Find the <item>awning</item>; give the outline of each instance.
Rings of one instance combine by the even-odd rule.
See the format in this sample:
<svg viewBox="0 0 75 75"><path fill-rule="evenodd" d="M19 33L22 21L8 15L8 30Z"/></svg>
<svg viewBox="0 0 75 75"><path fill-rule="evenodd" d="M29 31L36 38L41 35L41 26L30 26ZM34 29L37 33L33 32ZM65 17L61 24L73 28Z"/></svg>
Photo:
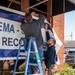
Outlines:
<svg viewBox="0 0 75 75"><path fill-rule="evenodd" d="M52 11L53 13L52 14L53 16L59 14L69 12L75 10L75 0L53 0L52 3L52 7L53 5Z"/></svg>

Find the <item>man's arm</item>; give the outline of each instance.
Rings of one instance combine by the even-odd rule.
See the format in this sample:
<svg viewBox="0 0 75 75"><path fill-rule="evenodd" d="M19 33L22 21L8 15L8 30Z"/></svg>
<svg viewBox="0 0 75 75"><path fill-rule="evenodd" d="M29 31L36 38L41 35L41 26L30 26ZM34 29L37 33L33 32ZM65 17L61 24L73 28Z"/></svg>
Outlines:
<svg viewBox="0 0 75 75"><path fill-rule="evenodd" d="M24 31L24 24L26 23L22 23L21 26L22 31Z"/></svg>
<svg viewBox="0 0 75 75"><path fill-rule="evenodd" d="M34 12L31 13L32 16L36 16L40 18L36 21L36 22L41 25L43 24L45 20L45 16L42 14L38 14Z"/></svg>
<svg viewBox="0 0 75 75"><path fill-rule="evenodd" d="M46 31L47 42L50 38L50 36L48 31Z"/></svg>

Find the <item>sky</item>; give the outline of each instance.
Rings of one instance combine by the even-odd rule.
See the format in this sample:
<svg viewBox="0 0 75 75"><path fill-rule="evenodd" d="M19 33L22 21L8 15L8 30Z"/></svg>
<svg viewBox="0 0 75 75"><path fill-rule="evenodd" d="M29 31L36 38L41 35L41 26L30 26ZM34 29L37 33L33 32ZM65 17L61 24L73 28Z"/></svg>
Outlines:
<svg viewBox="0 0 75 75"><path fill-rule="evenodd" d="M64 40L75 40L75 11L73 11L65 13L64 20ZM72 34L72 38L71 36Z"/></svg>

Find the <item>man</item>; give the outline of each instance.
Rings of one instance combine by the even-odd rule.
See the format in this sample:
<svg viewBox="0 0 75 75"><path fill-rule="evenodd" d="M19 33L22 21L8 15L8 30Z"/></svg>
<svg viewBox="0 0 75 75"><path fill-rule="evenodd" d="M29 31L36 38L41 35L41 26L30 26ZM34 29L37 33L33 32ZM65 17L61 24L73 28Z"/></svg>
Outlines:
<svg viewBox="0 0 75 75"><path fill-rule="evenodd" d="M45 63L46 67L45 71L46 75L47 75L48 72L48 75L55 75L58 70L55 62L56 54L55 46L54 46L56 42L54 38L50 38L47 43L48 47L47 51L45 53Z"/></svg>
<svg viewBox="0 0 75 75"><path fill-rule="evenodd" d="M50 38L47 43L48 47L47 51L45 53L45 61L46 69L45 69L47 74L48 71L48 75L55 75L55 67L56 69L55 61L56 53L55 46L54 46L56 42L54 38Z"/></svg>
<svg viewBox="0 0 75 75"><path fill-rule="evenodd" d="M21 26L21 28L25 34L25 37L35 37L36 43L37 45L40 58L41 61L43 56L43 51L42 47L43 43L43 39L41 33L41 28L44 23L45 19L45 16L42 14L37 14L33 12L30 14L31 13L26 13L25 16L24 22ZM32 16L38 16L39 18L39 19L34 21L32 20Z"/></svg>
<svg viewBox="0 0 75 75"><path fill-rule="evenodd" d="M49 32L51 29L49 31L48 24L45 24L45 28L47 41L47 47L48 45L47 51L44 52L45 62L46 67L45 71L45 75L48 75L46 74L51 75L55 75L55 74L57 70L57 68L55 64L56 54L55 46L56 42L55 38L54 40L53 32L51 30L52 34Z"/></svg>

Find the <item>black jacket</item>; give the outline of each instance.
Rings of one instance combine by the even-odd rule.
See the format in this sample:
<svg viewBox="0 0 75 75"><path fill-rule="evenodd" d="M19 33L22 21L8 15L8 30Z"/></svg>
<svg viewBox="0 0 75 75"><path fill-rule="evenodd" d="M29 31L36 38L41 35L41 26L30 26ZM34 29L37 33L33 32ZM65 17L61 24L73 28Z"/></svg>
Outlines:
<svg viewBox="0 0 75 75"><path fill-rule="evenodd" d="M55 46L54 45L49 47L50 46L46 45L48 46L47 51L44 52L44 55L46 68L48 68L52 65L50 64L55 64L55 60L56 54ZM46 33L47 41L51 38L50 37L48 30Z"/></svg>
<svg viewBox="0 0 75 75"><path fill-rule="evenodd" d="M48 47L47 51L45 53L45 62L46 68L49 68L52 64L56 64L55 63L56 51L54 46L49 46L51 47Z"/></svg>
<svg viewBox="0 0 75 75"><path fill-rule="evenodd" d="M26 23L23 23L21 26L21 28L25 34L25 37L35 37L37 45L37 47L41 47L43 43L43 39L41 33L41 28L44 23L45 19L45 16L41 14L39 15L39 19L35 21L31 21Z"/></svg>

